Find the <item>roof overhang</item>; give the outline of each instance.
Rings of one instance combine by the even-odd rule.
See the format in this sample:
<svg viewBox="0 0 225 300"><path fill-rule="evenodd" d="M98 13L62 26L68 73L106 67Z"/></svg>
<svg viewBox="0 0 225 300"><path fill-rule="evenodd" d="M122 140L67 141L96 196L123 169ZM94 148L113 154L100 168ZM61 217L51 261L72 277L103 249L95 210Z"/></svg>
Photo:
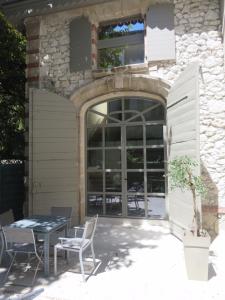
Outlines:
<svg viewBox="0 0 225 300"><path fill-rule="evenodd" d="M115 0L19 0L21 1L15 0L0 0L0 7L9 19L11 21L18 24L26 17L42 15L77 8L85 7L93 5L117 1Z"/></svg>

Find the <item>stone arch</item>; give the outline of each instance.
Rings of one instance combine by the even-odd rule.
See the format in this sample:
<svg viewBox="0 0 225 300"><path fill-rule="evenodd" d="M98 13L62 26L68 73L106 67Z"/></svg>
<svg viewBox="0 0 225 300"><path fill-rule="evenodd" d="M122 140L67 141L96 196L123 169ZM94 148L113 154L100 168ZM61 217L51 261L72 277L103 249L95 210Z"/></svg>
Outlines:
<svg viewBox="0 0 225 300"><path fill-rule="evenodd" d="M120 74L106 77L96 80L82 87L74 92L70 98L70 99L74 104L78 113L84 104L89 101L93 99L101 97L105 95L114 93L123 92L132 92L145 93L158 96L162 98L166 103L166 100L170 87L169 83L159 78L155 77L150 77L146 75L141 75L127 74L129 75Z"/></svg>
<svg viewBox="0 0 225 300"><path fill-rule="evenodd" d="M166 105L166 101L170 87L169 83L159 78L154 77L150 77L146 75L128 75L121 74L119 75L109 76L94 81L82 87L74 92L69 99L73 102L77 112L78 122L78 126L79 156L79 180L80 200L79 207L81 220L83 220L85 216L85 202L86 197L85 184L85 129L86 128L85 121L86 112L89 107L97 103L99 103L108 99L112 99L116 97L129 96L136 96L146 98L153 98Z"/></svg>

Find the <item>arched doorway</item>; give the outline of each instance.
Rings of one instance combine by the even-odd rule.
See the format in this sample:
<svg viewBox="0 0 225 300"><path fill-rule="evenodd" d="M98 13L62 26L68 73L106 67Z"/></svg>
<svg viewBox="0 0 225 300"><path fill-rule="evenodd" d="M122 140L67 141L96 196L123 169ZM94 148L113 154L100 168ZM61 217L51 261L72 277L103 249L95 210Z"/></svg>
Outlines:
<svg viewBox="0 0 225 300"><path fill-rule="evenodd" d="M89 107L86 114L86 215L92 215L97 213L102 216L127 217L132 217L156 219L164 219L166 215L165 200L165 157L166 153L165 144L165 107L160 101L141 97L127 97L112 98Z"/></svg>

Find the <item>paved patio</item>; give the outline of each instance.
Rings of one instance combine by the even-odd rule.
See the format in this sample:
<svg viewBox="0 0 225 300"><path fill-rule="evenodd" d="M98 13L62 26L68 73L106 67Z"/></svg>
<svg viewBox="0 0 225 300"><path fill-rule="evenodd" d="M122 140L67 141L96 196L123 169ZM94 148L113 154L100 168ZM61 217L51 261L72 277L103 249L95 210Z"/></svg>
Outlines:
<svg viewBox="0 0 225 300"><path fill-rule="evenodd" d="M98 224L95 241L95 250L98 261L97 267L92 275L88 279L86 283L82 283L82 278L79 272L79 266L76 264L68 270L69 266L64 261L62 256L59 262L59 272L61 269L61 274L57 277L52 276L47 279L43 279L43 273L40 272L36 282L36 286L32 289L19 287L15 285L10 286L8 281L1 289L0 299L15 299L15 294L23 294L32 290L37 292L37 294L29 299L41 300L70 300L74 299L89 300L109 300L113 299L130 300L143 300L147 299L162 300L166 299L181 300L210 299L225 300L225 232L215 239L212 244L210 250L209 279L207 282L190 281L186 277L183 253L182 243L169 233L166 223L162 226L151 224L147 221L142 224L131 224L126 220L122 226L114 221L111 225L102 221ZM87 257L86 268L91 272L92 266L87 253ZM16 276L10 278L11 283L18 280ZM45 289L38 295L38 288ZM4 272L4 268L0 268L1 273ZM73 260L78 262L78 257Z"/></svg>

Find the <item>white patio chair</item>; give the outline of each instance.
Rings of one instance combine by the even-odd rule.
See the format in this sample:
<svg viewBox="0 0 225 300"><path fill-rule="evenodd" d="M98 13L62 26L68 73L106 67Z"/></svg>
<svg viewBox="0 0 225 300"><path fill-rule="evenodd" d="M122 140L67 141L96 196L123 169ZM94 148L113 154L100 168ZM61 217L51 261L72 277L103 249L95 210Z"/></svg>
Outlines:
<svg viewBox="0 0 225 300"><path fill-rule="evenodd" d="M33 285L40 263L44 264L43 263L42 258L41 260L43 253L43 249L40 254L39 256L36 245L35 240L34 234L32 229L24 228L18 228L8 227L6 226L2 228L5 240L5 249L11 259L10 265L5 276L4 280L5 282L13 265L17 255L20 254L27 254L29 263L28 264L28 268L29 267L31 266L29 264L32 259L33 254L33 258L37 258L38 262L35 271L31 286L32 285Z"/></svg>
<svg viewBox="0 0 225 300"><path fill-rule="evenodd" d="M54 274L57 275L57 251L60 250L71 252L75 252L79 253L79 258L82 276L83 277L83 281L85 281L85 276L83 263L83 259L82 255L85 250L90 246L91 248L94 266L95 264L95 256L93 244L93 240L96 228L98 216L97 214L96 216L86 221L84 227L74 227L75 231L75 233L74 237L70 238L59 238L60 242L54 246ZM77 237L77 234L79 230L80 230L84 231L81 237Z"/></svg>

